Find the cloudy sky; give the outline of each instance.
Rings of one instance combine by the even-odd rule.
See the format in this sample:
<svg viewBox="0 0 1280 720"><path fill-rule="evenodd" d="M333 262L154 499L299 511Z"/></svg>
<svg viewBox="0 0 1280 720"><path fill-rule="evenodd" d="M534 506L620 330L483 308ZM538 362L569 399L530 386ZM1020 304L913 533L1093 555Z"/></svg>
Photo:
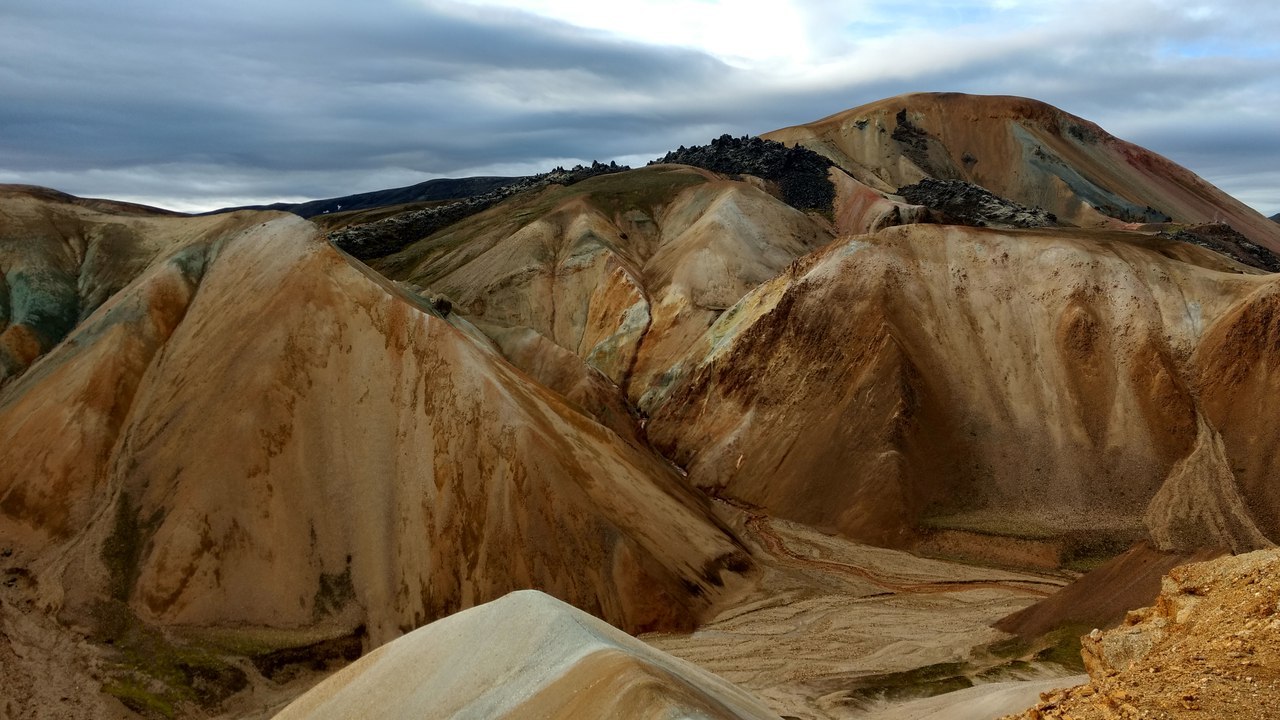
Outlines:
<svg viewBox="0 0 1280 720"><path fill-rule="evenodd" d="M1280 4L1267 0L1199 4L1169 0L993 0L981 2L846 0L367 0L358 3L329 0L4 0L0 5L0 181L42 184L77 194L130 199L186 211L253 202L310 199L410 184L434 177L529 173L592 159L641 163L681 144L702 143L722 133L753 134L811 120L892 94L938 90L1024 95L1047 101L1185 165L1270 216L1280 209Z"/></svg>

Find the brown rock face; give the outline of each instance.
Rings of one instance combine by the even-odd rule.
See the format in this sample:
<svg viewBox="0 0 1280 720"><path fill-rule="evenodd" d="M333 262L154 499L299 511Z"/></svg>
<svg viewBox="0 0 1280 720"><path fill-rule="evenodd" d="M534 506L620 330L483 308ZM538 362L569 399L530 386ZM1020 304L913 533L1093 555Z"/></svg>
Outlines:
<svg viewBox="0 0 1280 720"><path fill-rule="evenodd" d="M1175 465L1165 483L1153 498L1147 512L1146 521L1151 538L1160 550L1185 552L1206 547L1223 547L1237 553L1274 546L1257 527L1239 490L1228 462L1221 436L1202 420L1196 443L1189 454Z"/></svg>
<svg viewBox="0 0 1280 720"><path fill-rule="evenodd" d="M957 93L921 93L889 98L833 115L816 122L778 130L764 136L789 144L802 144L830 158L854 179L888 194L927 177L970 182L1029 207L1042 207L1070 224L1086 227L1167 221L1192 224L1225 221L1255 243L1280 253L1280 226L1167 159L1112 136L1093 123L1034 100L1015 97L966 95Z"/></svg>
<svg viewBox="0 0 1280 720"><path fill-rule="evenodd" d="M1266 336L1242 328L1217 342L1218 320L1262 301L1270 280L1202 248L1131 232L1062 229L1000 231L902 224L923 219L922 208L891 200L868 184L836 169L835 231L875 234L842 238L818 251L828 231L755 187L686 168L655 166L513 200L377 261L377 269L431 297L441 296L491 338L507 359L622 435L643 446L646 438L687 470L694 484L792 518L886 545L976 547L979 556L1045 556L1048 566L1074 554L1117 552L1154 529L1163 548L1262 547L1274 521L1267 471L1240 444L1271 442L1219 417L1236 406L1204 392L1210 382L1269 383L1265 364L1245 364L1240 353L1265 353ZM985 98L999 112L1034 123L1068 122L1060 112ZM984 549L972 534L1005 536L1037 547ZM1227 471L1237 486L1191 518L1221 487ZM1237 363L1234 374L1205 369L1220 361ZM1215 433L1222 436L1222 457L1213 454Z"/></svg>
<svg viewBox="0 0 1280 720"><path fill-rule="evenodd" d="M649 436L688 470L693 482L789 517L880 543L911 543L919 530L945 529L1034 538L1087 533L1126 542L1146 534L1147 516L1170 546L1258 547L1268 541L1251 530L1252 504L1272 507L1254 475L1240 480L1240 501L1218 475L1227 454L1216 456L1206 396L1196 394L1196 358L1235 356L1200 348L1215 318L1226 318L1274 281L1268 276L1223 273L1232 265L1201 249L1131 234L1081 231L998 231L913 224L837 241L753 292L722 316L675 372L673 390L653 405ZM1198 539L1176 542L1171 538L1194 527ZM1266 338L1251 337L1240 342L1250 347Z"/></svg>

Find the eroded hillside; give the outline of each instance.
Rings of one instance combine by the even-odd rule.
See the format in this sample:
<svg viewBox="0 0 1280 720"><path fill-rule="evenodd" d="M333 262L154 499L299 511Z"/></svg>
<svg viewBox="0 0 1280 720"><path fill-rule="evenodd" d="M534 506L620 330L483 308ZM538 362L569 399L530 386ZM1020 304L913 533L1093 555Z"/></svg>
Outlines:
<svg viewBox="0 0 1280 720"><path fill-rule="evenodd" d="M1280 533L1280 492L1273 480L1280 337L1279 227L1172 163L1042 103L1015 98L912 94L769 135L816 150L835 164L758 140L728 138L671 157L707 165L596 166L430 207L373 208L333 220L363 261L337 248L317 225L286 214L245 211L192 219L14 185L0 190L0 618L4 713L27 717L260 717L279 710L336 668L385 645L293 707L298 718L374 706L401 713L476 707L509 714L698 711L710 716L900 717L919 696L965 687L965 696L926 698L929 712L1011 710L1071 672L1054 633L1149 601L1158 574L1183 561L1270 547ZM530 693L494 694L524 657L554 657L557 673L521 676ZM756 692L769 709L730 685L576 613L585 611ZM460 652L492 646L478 666L458 663ZM801 156L804 183L774 167ZM1183 623L1161 610L1142 622Z"/></svg>
<svg viewBox="0 0 1280 720"><path fill-rule="evenodd" d="M667 463L590 420L477 344L414 297L356 266L322 241L313 225L287 216L249 214L228 231L175 242L0 395L0 432L5 448L0 487L6 565L24 578L22 597L100 642L122 643L140 627L173 630L188 645L216 656L244 647L256 655L348 636L370 648L434 618L524 587L539 587L632 631L692 626L719 591L752 565L741 545Z"/></svg>

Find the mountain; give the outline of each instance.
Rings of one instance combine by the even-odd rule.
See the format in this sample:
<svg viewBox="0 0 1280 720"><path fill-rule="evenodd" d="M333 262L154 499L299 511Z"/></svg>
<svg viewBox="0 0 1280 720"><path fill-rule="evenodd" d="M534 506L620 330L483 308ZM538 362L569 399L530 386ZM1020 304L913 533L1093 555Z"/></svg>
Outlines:
<svg viewBox="0 0 1280 720"><path fill-rule="evenodd" d="M754 286L769 279L793 261L831 240L831 233L821 222L787 205L751 182L726 180L709 172L681 166L657 166L605 176L519 198L453 225L394 254L370 261L371 267L390 278L439 293L460 313L487 330L509 358L517 357L537 337L568 352L583 364L575 377L600 373L635 403L713 321ZM533 359L520 364L529 371Z"/></svg>
<svg viewBox="0 0 1280 720"><path fill-rule="evenodd" d="M1194 549L1200 542L1252 549L1280 531L1280 510L1259 462L1274 437L1249 431L1245 418L1270 412L1251 399L1266 396L1238 382L1264 383L1269 371L1242 362L1266 344L1265 337L1231 328L1264 314L1272 278L1171 234L1100 227L997 230L921 223L932 210L871 188L836 168L832 221L788 206L751 175L730 179L700 169L660 164L511 200L369 261L378 272L444 301L485 331L508 359L626 436L643 437L685 469L698 488L876 543L992 558L1028 542L1060 560L1113 553L1152 535L1164 550ZM1008 117L1021 111L1024 124L1069 116L1005 98L973 98L1011 134ZM1199 520L1189 507L1222 485L1227 490ZM1210 534L1196 539L1170 529L1188 523ZM1127 147L1097 139L1095 154ZM951 123L968 127L973 118L961 113ZM1015 186L986 180L1004 193Z"/></svg>
<svg viewBox="0 0 1280 720"><path fill-rule="evenodd" d="M255 657L296 647L325 653L339 637L373 647L428 621L520 588L539 587L632 631L692 627L718 595L753 564L733 534L658 454L619 437L505 363L461 320L454 327L427 304L353 263L322 240L315 226L294 216L245 212L222 216L133 220L8 190L0 200L5 218L44 217L53 229L36 245L27 240L28 225L3 227L4 248L23 247L71 277L63 295L41 295L9 281L10 334L43 332L23 310L49 297L87 314L64 339L0 390L0 434L6 451L0 469L0 531L10 572L32 578L40 606L100 641L125 646L140 634L177 627L198 648L248 645ZM118 242L120 264L101 269L104 242ZM90 304L107 281L119 288L90 312Z"/></svg>
<svg viewBox="0 0 1280 720"><path fill-rule="evenodd" d="M752 696L700 668L654 649L583 612L537 591L522 591L445 618L391 642L312 689L275 717L281 720L364 717L605 718L647 718L686 717L736 719L778 717Z"/></svg>
<svg viewBox="0 0 1280 720"><path fill-rule="evenodd" d="M1280 228L1178 166L1041 102L999 97L911 94L754 139L723 137L636 170L600 164L528 178L476 195L316 216L244 210L194 218L23 186L0 186L0 664L3 713L18 716L263 716L362 655L370 655L288 712L320 714L355 705L395 713L489 707L516 714L525 699L547 713L614 712L614 688L636 712L759 713L751 699L577 613L582 611L684 658L715 666L781 714L856 716L937 691L1001 680L999 707L1044 690L1072 661L1070 622L1108 623L1153 598L1161 573L1184 561L1267 548L1280 536L1280 494L1270 465L1280 446L1275 349L1280 343ZM964 702L990 709L995 698L973 688ZM909 555L966 559L968 567Z"/></svg>
<svg viewBox="0 0 1280 720"><path fill-rule="evenodd" d="M777 130L764 136L788 144L801 144L828 157L858 183L878 191L891 193L926 178L966 181L1027 206L1044 208L1064 221L1082 227L1123 227L1127 224L1173 222L1187 224L1223 222L1272 252L1280 252L1280 230L1257 212L1164 157L1114 137L1095 124L1038 101L1017 97L968 95L956 93L918 93L890 98L848 110L812 123Z"/></svg>
<svg viewBox="0 0 1280 720"><path fill-rule="evenodd" d="M752 292L726 312L687 355L694 359L666 373L671 385L650 407L649 437L688 471L692 483L803 522L836 528L856 538L891 544L971 541L974 534L1055 541L1068 554L1105 542L1122 544L1171 523L1205 531L1201 538L1163 536L1170 546L1211 542L1246 550L1263 542L1252 522L1276 538L1280 511L1259 461L1275 437L1257 433L1244 419L1267 416L1258 387L1271 372L1249 362L1270 340L1243 327L1269 312L1274 276L1250 274L1205 250L1148 237L1076 230L1009 232L911 224L836 241ZM1192 495L1205 500L1220 487L1227 495L1205 508L1214 518L1194 519L1180 501L1153 505L1156 497Z"/></svg>

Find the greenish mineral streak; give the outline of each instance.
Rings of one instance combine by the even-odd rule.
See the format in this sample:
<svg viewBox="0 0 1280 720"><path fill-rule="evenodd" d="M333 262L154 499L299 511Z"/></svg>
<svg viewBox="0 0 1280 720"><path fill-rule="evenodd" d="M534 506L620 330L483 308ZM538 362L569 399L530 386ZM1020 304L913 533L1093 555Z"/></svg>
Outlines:
<svg viewBox="0 0 1280 720"><path fill-rule="evenodd" d="M1152 209L1139 206L1097 185L1056 156L1045 152L1038 139L1025 128L1015 123L1013 127L1013 135L1021 147L1024 158L1030 166L1049 176L1057 176L1077 195L1094 208L1127 221L1153 222L1168 221L1168 217Z"/></svg>
<svg viewBox="0 0 1280 720"><path fill-rule="evenodd" d="M185 278L194 285L198 285L206 270L213 248L204 243L198 243L180 248L169 258L169 262L179 269Z"/></svg>
<svg viewBox="0 0 1280 720"><path fill-rule="evenodd" d="M79 314L79 300L76 277L70 273L53 267L38 267L27 269L11 270L5 278L8 289L8 313L10 323L27 325L40 337L42 350L47 350L62 340L74 327Z"/></svg>
<svg viewBox="0 0 1280 720"><path fill-rule="evenodd" d="M101 557L109 573L109 584L110 594L113 599L127 603L131 595L139 574L139 563L145 539L151 528L141 523L128 493L122 492L117 501L114 527L111 534L102 545Z"/></svg>
<svg viewBox="0 0 1280 720"><path fill-rule="evenodd" d="M3 273L0 271L0 332L7 328L10 320L10 296L8 284Z"/></svg>
<svg viewBox="0 0 1280 720"><path fill-rule="evenodd" d="M336 614L346 605L355 599L355 591L352 581L350 565L340 574L321 573L313 604L313 611L314 619L318 621L325 616Z"/></svg>

